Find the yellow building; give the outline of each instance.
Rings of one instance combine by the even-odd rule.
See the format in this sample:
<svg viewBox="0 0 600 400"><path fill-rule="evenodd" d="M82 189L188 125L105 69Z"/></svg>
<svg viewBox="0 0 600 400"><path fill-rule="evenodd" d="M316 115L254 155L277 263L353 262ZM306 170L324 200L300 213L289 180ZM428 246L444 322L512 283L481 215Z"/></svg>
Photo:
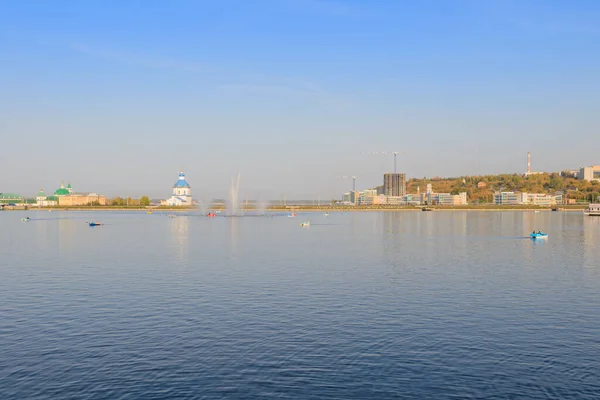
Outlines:
<svg viewBox="0 0 600 400"><path fill-rule="evenodd" d="M60 188L55 191L54 195L58 200L58 206L76 206L99 205L106 205L106 197L95 193L74 193L70 184L70 182L66 188L63 181Z"/></svg>
<svg viewBox="0 0 600 400"><path fill-rule="evenodd" d="M93 193L73 193L71 194L62 196L58 196L58 200L59 206L75 206L98 205L106 205L106 196L100 195Z"/></svg>

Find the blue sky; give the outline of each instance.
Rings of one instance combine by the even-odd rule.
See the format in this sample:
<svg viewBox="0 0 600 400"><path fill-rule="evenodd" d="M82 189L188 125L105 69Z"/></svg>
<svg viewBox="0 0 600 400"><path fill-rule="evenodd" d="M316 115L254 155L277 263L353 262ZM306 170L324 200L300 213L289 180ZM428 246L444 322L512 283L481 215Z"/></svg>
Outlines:
<svg viewBox="0 0 600 400"><path fill-rule="evenodd" d="M225 197L231 177L241 173L241 192L260 198L330 198L349 188L352 181L338 177L356 175L358 188L375 187L393 167L393 158L369 153L399 150L398 169L412 177L524 172L527 151L532 151L533 169L553 171L600 163L600 112L600 2L594 1L362 0L80 1L32 1L0 1L0 191L33 194L40 188L55 189L62 179L71 181L76 190L135 196L166 197L180 169L185 170L197 198Z"/></svg>

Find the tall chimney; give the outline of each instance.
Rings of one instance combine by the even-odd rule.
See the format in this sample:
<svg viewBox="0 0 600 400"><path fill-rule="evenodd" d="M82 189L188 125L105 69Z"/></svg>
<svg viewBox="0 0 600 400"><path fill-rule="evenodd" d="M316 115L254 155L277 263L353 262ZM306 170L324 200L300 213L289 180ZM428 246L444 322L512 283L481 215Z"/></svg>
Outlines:
<svg viewBox="0 0 600 400"><path fill-rule="evenodd" d="M531 155L529 151L527 154L527 173L530 173L531 171Z"/></svg>

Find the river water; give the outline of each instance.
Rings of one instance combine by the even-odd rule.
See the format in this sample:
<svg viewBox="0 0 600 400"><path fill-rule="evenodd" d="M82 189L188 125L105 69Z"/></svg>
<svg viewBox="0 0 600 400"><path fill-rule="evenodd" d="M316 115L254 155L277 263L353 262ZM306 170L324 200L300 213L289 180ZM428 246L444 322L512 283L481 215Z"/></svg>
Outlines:
<svg viewBox="0 0 600 400"><path fill-rule="evenodd" d="M600 220L577 213L527 212L386 212L299 214L296 219L277 214L268 217L210 218L192 214L172 218L159 214L116 212L0 212L0 399L262 399L413 399L600 399ZM535 241L526 237L533 230L548 231L549 239ZM92 228L85 221L99 220L106 225ZM312 222L310 227L299 226L304 219ZM27 214L32 222L20 221Z"/></svg>

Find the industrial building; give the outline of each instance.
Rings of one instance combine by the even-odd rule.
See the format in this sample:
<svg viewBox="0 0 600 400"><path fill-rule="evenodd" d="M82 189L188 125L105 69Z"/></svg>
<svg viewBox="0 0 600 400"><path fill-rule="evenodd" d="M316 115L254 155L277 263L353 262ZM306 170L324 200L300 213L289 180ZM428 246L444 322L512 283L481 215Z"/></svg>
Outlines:
<svg viewBox="0 0 600 400"><path fill-rule="evenodd" d="M531 154L529 151L527 154L527 172L523 175L527 177L528 176L542 174L541 172L535 172L531 171Z"/></svg>

